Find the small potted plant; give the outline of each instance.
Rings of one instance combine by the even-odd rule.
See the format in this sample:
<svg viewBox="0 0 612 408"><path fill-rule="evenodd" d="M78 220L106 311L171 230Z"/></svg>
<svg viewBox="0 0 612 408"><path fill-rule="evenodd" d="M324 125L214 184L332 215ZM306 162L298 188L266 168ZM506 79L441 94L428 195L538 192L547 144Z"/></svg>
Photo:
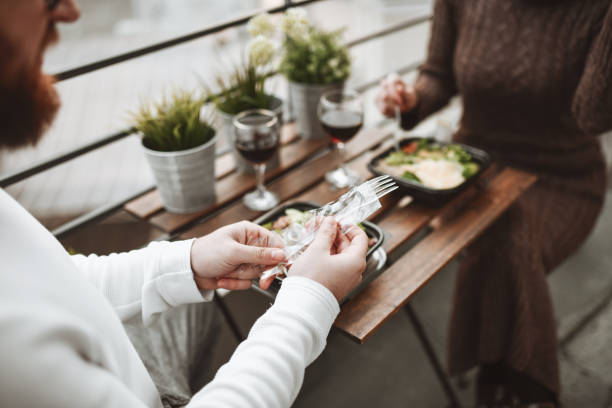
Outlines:
<svg viewBox="0 0 612 408"><path fill-rule="evenodd" d="M326 31L318 29L309 23L305 11L299 8L287 10L282 23L284 38L283 46L284 52L278 69L289 81L289 93L298 131L303 137L313 139L326 137L317 117L317 105L322 94L331 89L341 89L350 74L350 58L347 48L341 41L342 31Z"/></svg>
<svg viewBox="0 0 612 408"><path fill-rule="evenodd" d="M234 157L238 170L245 172L254 173L253 165L244 160L236 151L231 139L232 125L232 120L234 116L244 111L254 109L266 109L276 113L280 124L282 120L282 113L283 107L282 100L270 93L266 88L266 82L273 72L272 63L277 52L277 44L268 36L275 28L270 19L263 15L254 17L249 23L248 30L252 37L247 46L247 61L234 68L230 75L217 77L216 82L219 90L213 100L218 110L221 121L221 128L227 143L231 146L234 153ZM268 167L273 168L278 165L278 151Z"/></svg>
<svg viewBox="0 0 612 408"><path fill-rule="evenodd" d="M164 206L168 211L178 213L191 213L207 207L215 202L215 153L216 131L210 124L213 118L204 108L204 99L185 91L175 91L158 103L145 103L137 113L133 114L133 126L142 136L142 144L145 155L153 173Z"/></svg>

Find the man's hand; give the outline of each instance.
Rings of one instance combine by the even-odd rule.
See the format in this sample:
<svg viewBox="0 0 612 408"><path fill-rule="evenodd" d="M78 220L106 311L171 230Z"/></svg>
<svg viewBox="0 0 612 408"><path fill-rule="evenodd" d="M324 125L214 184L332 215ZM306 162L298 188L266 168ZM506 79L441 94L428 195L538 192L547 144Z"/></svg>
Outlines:
<svg viewBox="0 0 612 408"><path fill-rule="evenodd" d="M259 277L263 271L271 266L286 260L283 250L284 244L277 234L251 222L244 221L221 228L195 241L191 250L191 265L197 286L201 289L214 289L221 288L233 290L248 289L251 285L251 280Z"/></svg>
<svg viewBox="0 0 612 408"><path fill-rule="evenodd" d="M328 288L334 295L339 302L361 281L363 272L366 266L366 255L368 247L368 237L359 227L354 226L345 234L341 234L339 223L329 216L322 223L314 240L309 247L296 261L289 270L289 276L301 276L309 278ZM259 283L262 288L268 288L272 278Z"/></svg>
<svg viewBox="0 0 612 408"><path fill-rule="evenodd" d="M390 74L383 80L381 82L379 90L376 96L376 103L382 114L388 117L394 118L396 108L399 108L401 113L407 112L415 108L418 103L418 95L412 86L406 85L400 77L395 74Z"/></svg>

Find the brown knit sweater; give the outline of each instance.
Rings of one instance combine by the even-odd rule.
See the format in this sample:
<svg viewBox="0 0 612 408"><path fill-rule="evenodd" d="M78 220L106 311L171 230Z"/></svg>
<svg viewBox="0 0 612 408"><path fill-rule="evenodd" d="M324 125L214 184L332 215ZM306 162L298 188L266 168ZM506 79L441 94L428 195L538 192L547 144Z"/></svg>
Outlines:
<svg viewBox="0 0 612 408"><path fill-rule="evenodd" d="M419 98L418 108L404 115L404 127L408 128L443 107L457 93L462 96L464 111L455 140L485 148L498 163L519 167L537 173L539 180L487 233L470 248L459 272L449 333L449 368L452 374L464 371L478 364L503 361L541 383L556 393L560 391L554 316L545 276L583 243L589 233L601 208L605 191L605 167L597 135L612 128L612 8L610 0L436 0L428 55L415 85Z"/></svg>

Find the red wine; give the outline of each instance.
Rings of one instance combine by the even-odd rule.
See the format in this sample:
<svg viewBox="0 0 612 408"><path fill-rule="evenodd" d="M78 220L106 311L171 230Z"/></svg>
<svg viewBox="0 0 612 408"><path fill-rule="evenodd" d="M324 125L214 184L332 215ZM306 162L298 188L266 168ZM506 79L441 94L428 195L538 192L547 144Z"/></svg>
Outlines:
<svg viewBox="0 0 612 408"><path fill-rule="evenodd" d="M330 136L334 143L343 143L348 141L359 132L363 124L363 116L359 113L351 111L330 111L323 114L320 119L323 128Z"/></svg>
<svg viewBox="0 0 612 408"><path fill-rule="evenodd" d="M253 163L257 164L264 163L270 160L273 156L277 148L277 146L258 148L258 146L251 144L247 145L243 144L236 144L236 147L239 153L247 160Z"/></svg>

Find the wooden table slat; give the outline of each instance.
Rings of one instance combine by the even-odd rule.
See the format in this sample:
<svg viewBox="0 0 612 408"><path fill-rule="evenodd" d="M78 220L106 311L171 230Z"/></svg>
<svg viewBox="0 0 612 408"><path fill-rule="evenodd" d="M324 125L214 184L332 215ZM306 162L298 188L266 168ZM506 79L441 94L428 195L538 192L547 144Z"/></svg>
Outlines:
<svg viewBox="0 0 612 408"><path fill-rule="evenodd" d="M124 210L133 215L141 219L145 219L158 212L162 208L160 195L157 189L155 189L129 202L124 205Z"/></svg>
<svg viewBox="0 0 612 408"><path fill-rule="evenodd" d="M487 189L478 193L463 211L446 220L370 284L357 296L343 305L341 312L334 326L358 341L363 342L385 321L407 303L411 296L415 293L463 249L476 239L492 223L536 180L535 176L511 168L507 168L491 180ZM413 217L410 211L399 211L393 213L387 222L381 222L387 229L392 224L400 225L400 219L402 214L409 219Z"/></svg>

